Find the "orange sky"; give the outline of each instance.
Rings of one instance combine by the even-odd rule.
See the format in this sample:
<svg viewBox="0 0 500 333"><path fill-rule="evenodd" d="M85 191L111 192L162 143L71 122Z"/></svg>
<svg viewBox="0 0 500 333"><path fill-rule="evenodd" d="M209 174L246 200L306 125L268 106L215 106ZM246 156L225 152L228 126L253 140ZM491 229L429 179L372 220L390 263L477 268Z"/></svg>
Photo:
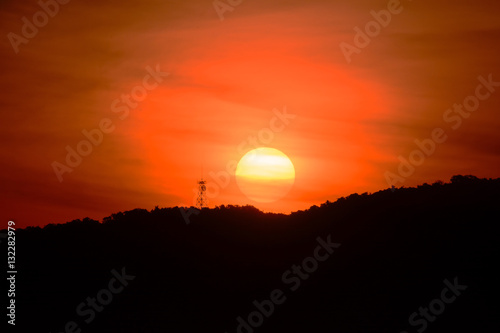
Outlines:
<svg viewBox="0 0 500 333"><path fill-rule="evenodd" d="M193 205L193 192L202 170L211 187L210 206L225 204L252 204L263 210L288 213L356 192L370 192L389 187L385 172L398 173L399 155L407 159L416 147L414 141L429 138L433 129L442 127L448 138L398 186L411 186L440 179L445 181L455 174L472 174L482 177L500 177L499 125L500 91L492 92L455 130L442 118L447 110L475 93L479 75L500 83L500 37L499 4L495 1L402 1L388 25L347 62L340 43L354 44L355 26L363 29L373 18L369 12L388 9L388 1L278 1L246 0L225 13L222 22L211 1L73 1L59 5L59 11L15 52L8 33L22 35L23 17L31 21L41 7L34 0L21 2L3 1L0 6L2 72L1 107L1 221L16 220L19 226L59 223L89 216L97 219L125 209ZM219 183L209 175L225 173L228 163L239 160L252 146L249 140L269 127L281 128L259 145L280 149L295 165L296 181L289 195L274 204L259 204L244 197L232 176L227 184ZM112 128L72 172L63 173L61 183L53 168L53 161L66 164L66 145L75 149L85 137L81 131L97 129L104 118ZM126 111L121 96L143 91L148 94ZM157 67L170 75L144 78ZM284 111L290 115L285 124L272 119Z"/></svg>

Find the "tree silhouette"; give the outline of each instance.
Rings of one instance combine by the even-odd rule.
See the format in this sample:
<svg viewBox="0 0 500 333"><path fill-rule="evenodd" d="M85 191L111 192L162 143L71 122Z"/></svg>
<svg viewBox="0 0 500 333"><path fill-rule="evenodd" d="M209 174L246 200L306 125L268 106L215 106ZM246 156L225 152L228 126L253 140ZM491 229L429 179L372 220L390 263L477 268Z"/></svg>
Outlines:
<svg viewBox="0 0 500 333"><path fill-rule="evenodd" d="M253 302L264 302L273 290L281 289L287 298L260 326L252 329L257 332L414 332L419 326L411 326L408 320L410 315L440 296L444 279L453 280L456 276L468 289L433 322L428 322L428 332L494 331L498 329L498 294L496 268L500 252L497 223L500 207L500 179L480 179L476 177L455 175L449 183L437 182L412 188L387 189L372 193L355 194L287 215L264 213L252 206L223 205L191 216L191 223L187 226L178 207L134 210L112 214L101 222L87 218L60 225L49 224L43 228L30 227L16 232L19 268L17 301L18 329L24 331L62 332L67 321L75 321L84 332L237 332L238 317L247 318L256 308ZM135 279L87 324L75 311L78 305L108 286L113 270L123 269ZM328 238L342 245L301 282L300 288L292 292L283 280L283 274L313 255L319 238Z"/></svg>

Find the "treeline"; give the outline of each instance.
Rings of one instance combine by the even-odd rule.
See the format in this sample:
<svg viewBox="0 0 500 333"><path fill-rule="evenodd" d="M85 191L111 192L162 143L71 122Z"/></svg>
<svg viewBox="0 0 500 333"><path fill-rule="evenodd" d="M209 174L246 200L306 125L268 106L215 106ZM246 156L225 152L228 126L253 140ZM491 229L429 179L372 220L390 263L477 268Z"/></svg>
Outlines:
<svg viewBox="0 0 500 333"><path fill-rule="evenodd" d="M457 175L448 183L438 182L411 188L386 189L375 193L355 194L287 215L264 213L251 206L222 206L192 214L187 225L181 208L138 209L113 214L102 221L83 219L59 225L50 224L42 228L30 227L17 231L18 288L18 329L46 332L64 332L66 324L73 321L82 332L336 332L415 332L424 328L429 332L491 331L498 328L498 293L496 268L500 252L497 227L500 208L500 180ZM440 296L446 279L452 282L456 279L468 288L440 314L427 318L418 311ZM119 293L108 292L120 289L116 274L123 271L131 278ZM325 260L327 251L317 247L329 241L340 245ZM268 303L274 290L282 291L281 303ZM88 299L96 298L94 310Z"/></svg>

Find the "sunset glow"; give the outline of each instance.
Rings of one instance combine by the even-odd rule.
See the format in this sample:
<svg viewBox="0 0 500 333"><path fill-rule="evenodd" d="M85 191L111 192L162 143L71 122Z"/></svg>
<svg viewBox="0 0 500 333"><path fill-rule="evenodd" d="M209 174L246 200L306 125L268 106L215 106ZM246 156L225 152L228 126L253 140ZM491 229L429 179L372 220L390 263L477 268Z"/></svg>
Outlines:
<svg viewBox="0 0 500 333"><path fill-rule="evenodd" d="M144 332L307 333L342 332L498 332L497 262L500 251L496 220L500 206L500 8L499 0L140 0L79 1L75 0L0 0L0 143L0 236L7 279L3 319L17 332L130 333Z"/></svg>
<svg viewBox="0 0 500 333"><path fill-rule="evenodd" d="M111 0L103 2L72 1L58 7L58 13L26 37L35 14L43 10L37 2L2 2L0 14L2 25L2 114L0 133L5 148L1 150L2 220L17 219L21 225L56 223L89 216L98 220L112 213L137 208L192 206L196 204L196 183L202 177L206 179L210 206L252 204L267 212L290 213L356 192L360 193L450 179L453 174L473 174L479 177L496 177L500 168L499 141L500 76L498 36L500 29L497 2L486 0L477 2L415 1L245 1L226 10L214 8L212 1L154 1L136 2ZM250 200L242 191L234 170L244 154L257 147L272 147L284 152L293 162L295 177L292 188L283 198L267 203ZM252 177L268 177L249 164L239 170ZM439 137L427 154L420 146L432 138L435 128ZM287 177L288 171L278 171L269 178Z"/></svg>

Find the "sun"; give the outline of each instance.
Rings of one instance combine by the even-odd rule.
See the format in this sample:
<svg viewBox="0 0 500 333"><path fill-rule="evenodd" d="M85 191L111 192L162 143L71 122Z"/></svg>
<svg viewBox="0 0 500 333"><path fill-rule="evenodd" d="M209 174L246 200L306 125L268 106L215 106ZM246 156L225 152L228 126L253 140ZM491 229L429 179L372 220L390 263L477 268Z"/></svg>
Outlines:
<svg viewBox="0 0 500 333"><path fill-rule="evenodd" d="M284 153L274 148L261 147L250 151L241 158L238 164L235 172L237 184L242 192L250 199L259 202L266 202L264 203L274 202L282 198L288 194L294 183L295 179L295 170L292 162Z"/></svg>

